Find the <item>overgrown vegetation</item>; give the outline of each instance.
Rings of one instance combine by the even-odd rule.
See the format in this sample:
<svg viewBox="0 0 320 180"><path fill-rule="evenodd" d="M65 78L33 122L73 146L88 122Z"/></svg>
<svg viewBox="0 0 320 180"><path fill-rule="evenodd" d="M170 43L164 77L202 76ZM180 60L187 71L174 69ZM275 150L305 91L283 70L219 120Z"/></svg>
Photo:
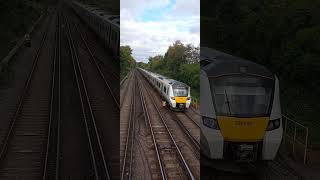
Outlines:
<svg viewBox="0 0 320 180"><path fill-rule="evenodd" d="M320 79L318 78L320 71L320 1L316 0L264 0L260 1L248 0L218 0L212 1L208 0L200 1L207 6L201 6L201 42L203 46L208 46L225 52L234 55L251 60L264 65L279 76L280 80L282 111L311 128L311 135L313 135L313 140L319 142L320 139L316 132L320 124L318 118L320 110L320 106L319 102L320 98Z"/></svg>
<svg viewBox="0 0 320 180"><path fill-rule="evenodd" d="M191 88L191 94L194 98L199 99L200 84L199 77L199 72L200 68L199 61L199 47L195 47L189 44L185 45L179 41L176 41L173 45L169 46L169 47L165 55L158 55L153 57L149 57L149 63L138 63L138 66L160 74L182 82L188 84Z"/></svg>
<svg viewBox="0 0 320 180"><path fill-rule="evenodd" d="M10 0L0 1L0 55L0 59L4 58L11 49L17 42L29 29L37 19L40 15L41 11L44 9L44 5L45 0L32 1Z"/></svg>
<svg viewBox="0 0 320 180"><path fill-rule="evenodd" d="M136 62L132 56L132 50L130 46L120 46L120 79L122 80L128 73L134 66L135 68Z"/></svg>

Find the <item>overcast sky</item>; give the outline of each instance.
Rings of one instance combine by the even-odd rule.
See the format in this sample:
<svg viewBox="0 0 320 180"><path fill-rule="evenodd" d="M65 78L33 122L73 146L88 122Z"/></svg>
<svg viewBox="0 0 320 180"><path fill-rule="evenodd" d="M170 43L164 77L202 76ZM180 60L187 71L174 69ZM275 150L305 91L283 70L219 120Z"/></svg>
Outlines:
<svg viewBox="0 0 320 180"><path fill-rule="evenodd" d="M198 46L200 42L200 0L120 0L121 4L120 8L121 22L120 20L121 45L129 45L133 50L133 57L138 61L142 61L147 62L148 57L165 53L169 45L173 44L176 40L180 40L185 44L191 44Z"/></svg>

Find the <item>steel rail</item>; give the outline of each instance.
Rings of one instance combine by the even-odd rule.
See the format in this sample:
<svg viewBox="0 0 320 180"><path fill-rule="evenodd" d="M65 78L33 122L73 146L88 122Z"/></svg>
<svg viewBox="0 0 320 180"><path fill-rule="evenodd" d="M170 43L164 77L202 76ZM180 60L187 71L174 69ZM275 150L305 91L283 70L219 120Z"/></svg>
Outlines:
<svg viewBox="0 0 320 180"><path fill-rule="evenodd" d="M193 174L182 153L171 132L169 129L168 125L167 125L165 120L164 119L163 115L160 111L155 102L155 101L149 91L148 92L145 86L143 86L143 87L151 99L152 101L152 103L159 115L161 120L165 127L170 137L170 140L173 142L174 146L178 153L180 159L182 163L185 170L186 170L187 174L190 179L194 180L195 178Z"/></svg>
<svg viewBox="0 0 320 180"><path fill-rule="evenodd" d="M95 180L106 179L110 179L110 176L108 170L103 152L102 147L95 122L95 120L90 102L84 79L83 78L82 71L79 63L79 59L71 33L70 27L67 19L63 14L63 18L65 19L67 30L67 34L72 60L73 67L80 98L83 115L84 120L89 143L89 145L95 173ZM96 153L93 147L98 146L96 150ZM91 122L93 127L89 127L90 123ZM98 167L100 162L100 165L103 167ZM90 128L94 129L90 131Z"/></svg>
<svg viewBox="0 0 320 180"><path fill-rule="evenodd" d="M128 90L129 86L128 84L129 84L132 78L131 79L132 75L130 71L130 74L126 76L126 79L121 80L123 81L127 81L127 83L126 87L123 88L125 88L124 91L123 95L124 93L123 97L121 95L120 98L120 109L121 109L123 105L123 101L125 100L123 100L127 95ZM124 83L122 84L120 84L120 89L122 87ZM122 101L121 102L121 97L122 97Z"/></svg>
<svg viewBox="0 0 320 180"><path fill-rule="evenodd" d="M135 126L136 112L135 114L136 110L136 102L135 104L136 100L135 102L136 98L135 97L136 93L135 95L136 89L136 85L133 87L135 88L134 91L134 107L133 105L134 109L133 110L134 114L132 122L132 126L131 139L130 157L129 173L129 179L131 180L132 176L132 170L133 154L134 143L135 133Z"/></svg>
<svg viewBox="0 0 320 180"><path fill-rule="evenodd" d="M200 128L200 125L191 117L189 117L191 116L186 113L182 113L185 115L199 128Z"/></svg>
<svg viewBox="0 0 320 180"><path fill-rule="evenodd" d="M78 33L80 34L81 38L85 45L85 46L88 51L90 55L91 60L93 61L100 75L109 91L115 103L116 103L118 108L120 108L120 105L118 101L119 101L115 96L112 90L103 73L102 72L102 71L100 67L97 62L97 61L88 45L84 37L83 38L83 34L79 31L78 26L77 24L73 23L75 27L76 28Z"/></svg>
<svg viewBox="0 0 320 180"><path fill-rule="evenodd" d="M273 166L270 166L269 164L269 168L270 168L275 172L282 175L282 177L288 177L288 176L294 179L295 178L302 179L301 175L296 172L286 163L285 162L284 158L279 152L279 154L278 158L277 158L271 162L270 162ZM276 169L274 166L277 166Z"/></svg>
<svg viewBox="0 0 320 180"><path fill-rule="evenodd" d="M128 78L124 81L127 81L127 84L124 90L124 92L123 96L120 96L120 110L122 108L123 104L123 102L124 100L121 101L121 97L126 97L127 95L128 90L129 88L129 84L132 78L131 78L133 75L132 76L130 72L130 75L125 77Z"/></svg>
<svg viewBox="0 0 320 180"><path fill-rule="evenodd" d="M191 110L196 114L200 116L201 116L201 114L195 110L195 108L191 106L189 109Z"/></svg>
<svg viewBox="0 0 320 180"><path fill-rule="evenodd" d="M134 132L134 128L135 127L131 128L131 124L135 124L131 122L135 121L134 120L135 108L135 90L136 90L135 86L136 86L134 82L132 83L134 83L133 86L134 86L133 91L133 95L131 99L130 108L130 113L128 125L127 132L126 142L125 146L125 150L122 164L121 179L122 180L124 179L125 170L127 158L127 153L129 146L130 133ZM131 168L132 166L130 165L129 176L129 180L131 177ZM132 145L131 148L131 157L132 159ZM132 140L133 142L133 138L132 136ZM135 81L135 79L132 80ZM131 165L131 160L130 163Z"/></svg>
<svg viewBox="0 0 320 180"><path fill-rule="evenodd" d="M9 128L3 143L0 154L0 159L1 161L4 157L6 153L6 151L8 147L9 140L11 137L13 133L14 127L15 127L17 118L21 111L25 98L30 87L31 80L32 80L35 69L38 63L38 61L44 45L46 41L47 37L49 31L50 23L51 22L49 21L47 25L46 29L42 37L41 42L39 47L36 51L36 54L34 58L32 68L29 74L26 82L24 86L23 91L19 99L19 104L18 102L17 108L12 119L10 123ZM50 21L51 20L52 16L50 16Z"/></svg>
<svg viewBox="0 0 320 180"><path fill-rule="evenodd" d="M53 67L52 84L51 91L50 110L48 130L48 139L46 149L46 153L43 174L43 180L52 178L48 171L50 161L54 161L55 167L55 179L58 180L59 178L59 168L60 146L60 122L61 116L60 109L61 111L60 102L60 88L61 84L60 59L61 50L60 45L60 26L59 11L57 17L57 28L55 36L55 46L53 62ZM56 153L54 159L50 159L50 153ZM50 146L53 146L56 145L56 148L54 149ZM49 151L56 150L53 152Z"/></svg>
<svg viewBox="0 0 320 180"><path fill-rule="evenodd" d="M160 169L162 179L165 180L167 180L168 179L166 173L165 174L165 169L162 161L161 158L157 143L157 141L156 141L153 129L150 118L149 113L147 109L147 107L144 95L142 92L141 86L141 82L138 81L138 83L140 98L141 100L144 113L145 120L149 126L149 127L151 134L153 142L154 148L155 148L158 161Z"/></svg>
<svg viewBox="0 0 320 180"><path fill-rule="evenodd" d="M182 129L185 134L189 139L196 150L194 153L195 153L197 159L199 160L200 158L200 143L196 140L194 136L192 136L190 131L187 128L181 121L179 117L173 112L171 112L169 111L176 121L181 129ZM168 108L167 108L168 110L170 109Z"/></svg>

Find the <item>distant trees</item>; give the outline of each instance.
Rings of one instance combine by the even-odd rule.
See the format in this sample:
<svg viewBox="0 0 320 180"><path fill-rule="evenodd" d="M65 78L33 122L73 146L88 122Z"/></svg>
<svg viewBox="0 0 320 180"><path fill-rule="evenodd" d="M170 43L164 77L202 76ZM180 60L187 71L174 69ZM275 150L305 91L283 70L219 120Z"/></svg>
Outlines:
<svg viewBox="0 0 320 180"><path fill-rule="evenodd" d="M149 57L149 61L147 64L143 63L139 63L138 66L141 67L146 68L152 71L183 82L191 86L193 96L199 97L199 89L200 91L199 82L199 56L200 50L199 52L199 47L195 47L190 44L185 45L180 41L178 40L168 47L168 49L164 56L162 55L158 55L153 57Z"/></svg>
<svg viewBox="0 0 320 180"><path fill-rule="evenodd" d="M133 57L132 56L132 50L130 46L120 46L120 69L121 67L120 74L120 79L123 79L132 68L135 67L135 63L136 63Z"/></svg>

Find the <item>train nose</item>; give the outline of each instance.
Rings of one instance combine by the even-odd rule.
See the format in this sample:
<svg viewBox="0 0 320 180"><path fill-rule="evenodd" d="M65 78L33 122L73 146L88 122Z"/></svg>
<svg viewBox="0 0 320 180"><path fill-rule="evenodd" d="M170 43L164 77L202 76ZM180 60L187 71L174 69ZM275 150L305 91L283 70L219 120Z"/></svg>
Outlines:
<svg viewBox="0 0 320 180"><path fill-rule="evenodd" d="M185 108L185 104L181 103L182 104L177 104L178 106L178 108L183 109Z"/></svg>

